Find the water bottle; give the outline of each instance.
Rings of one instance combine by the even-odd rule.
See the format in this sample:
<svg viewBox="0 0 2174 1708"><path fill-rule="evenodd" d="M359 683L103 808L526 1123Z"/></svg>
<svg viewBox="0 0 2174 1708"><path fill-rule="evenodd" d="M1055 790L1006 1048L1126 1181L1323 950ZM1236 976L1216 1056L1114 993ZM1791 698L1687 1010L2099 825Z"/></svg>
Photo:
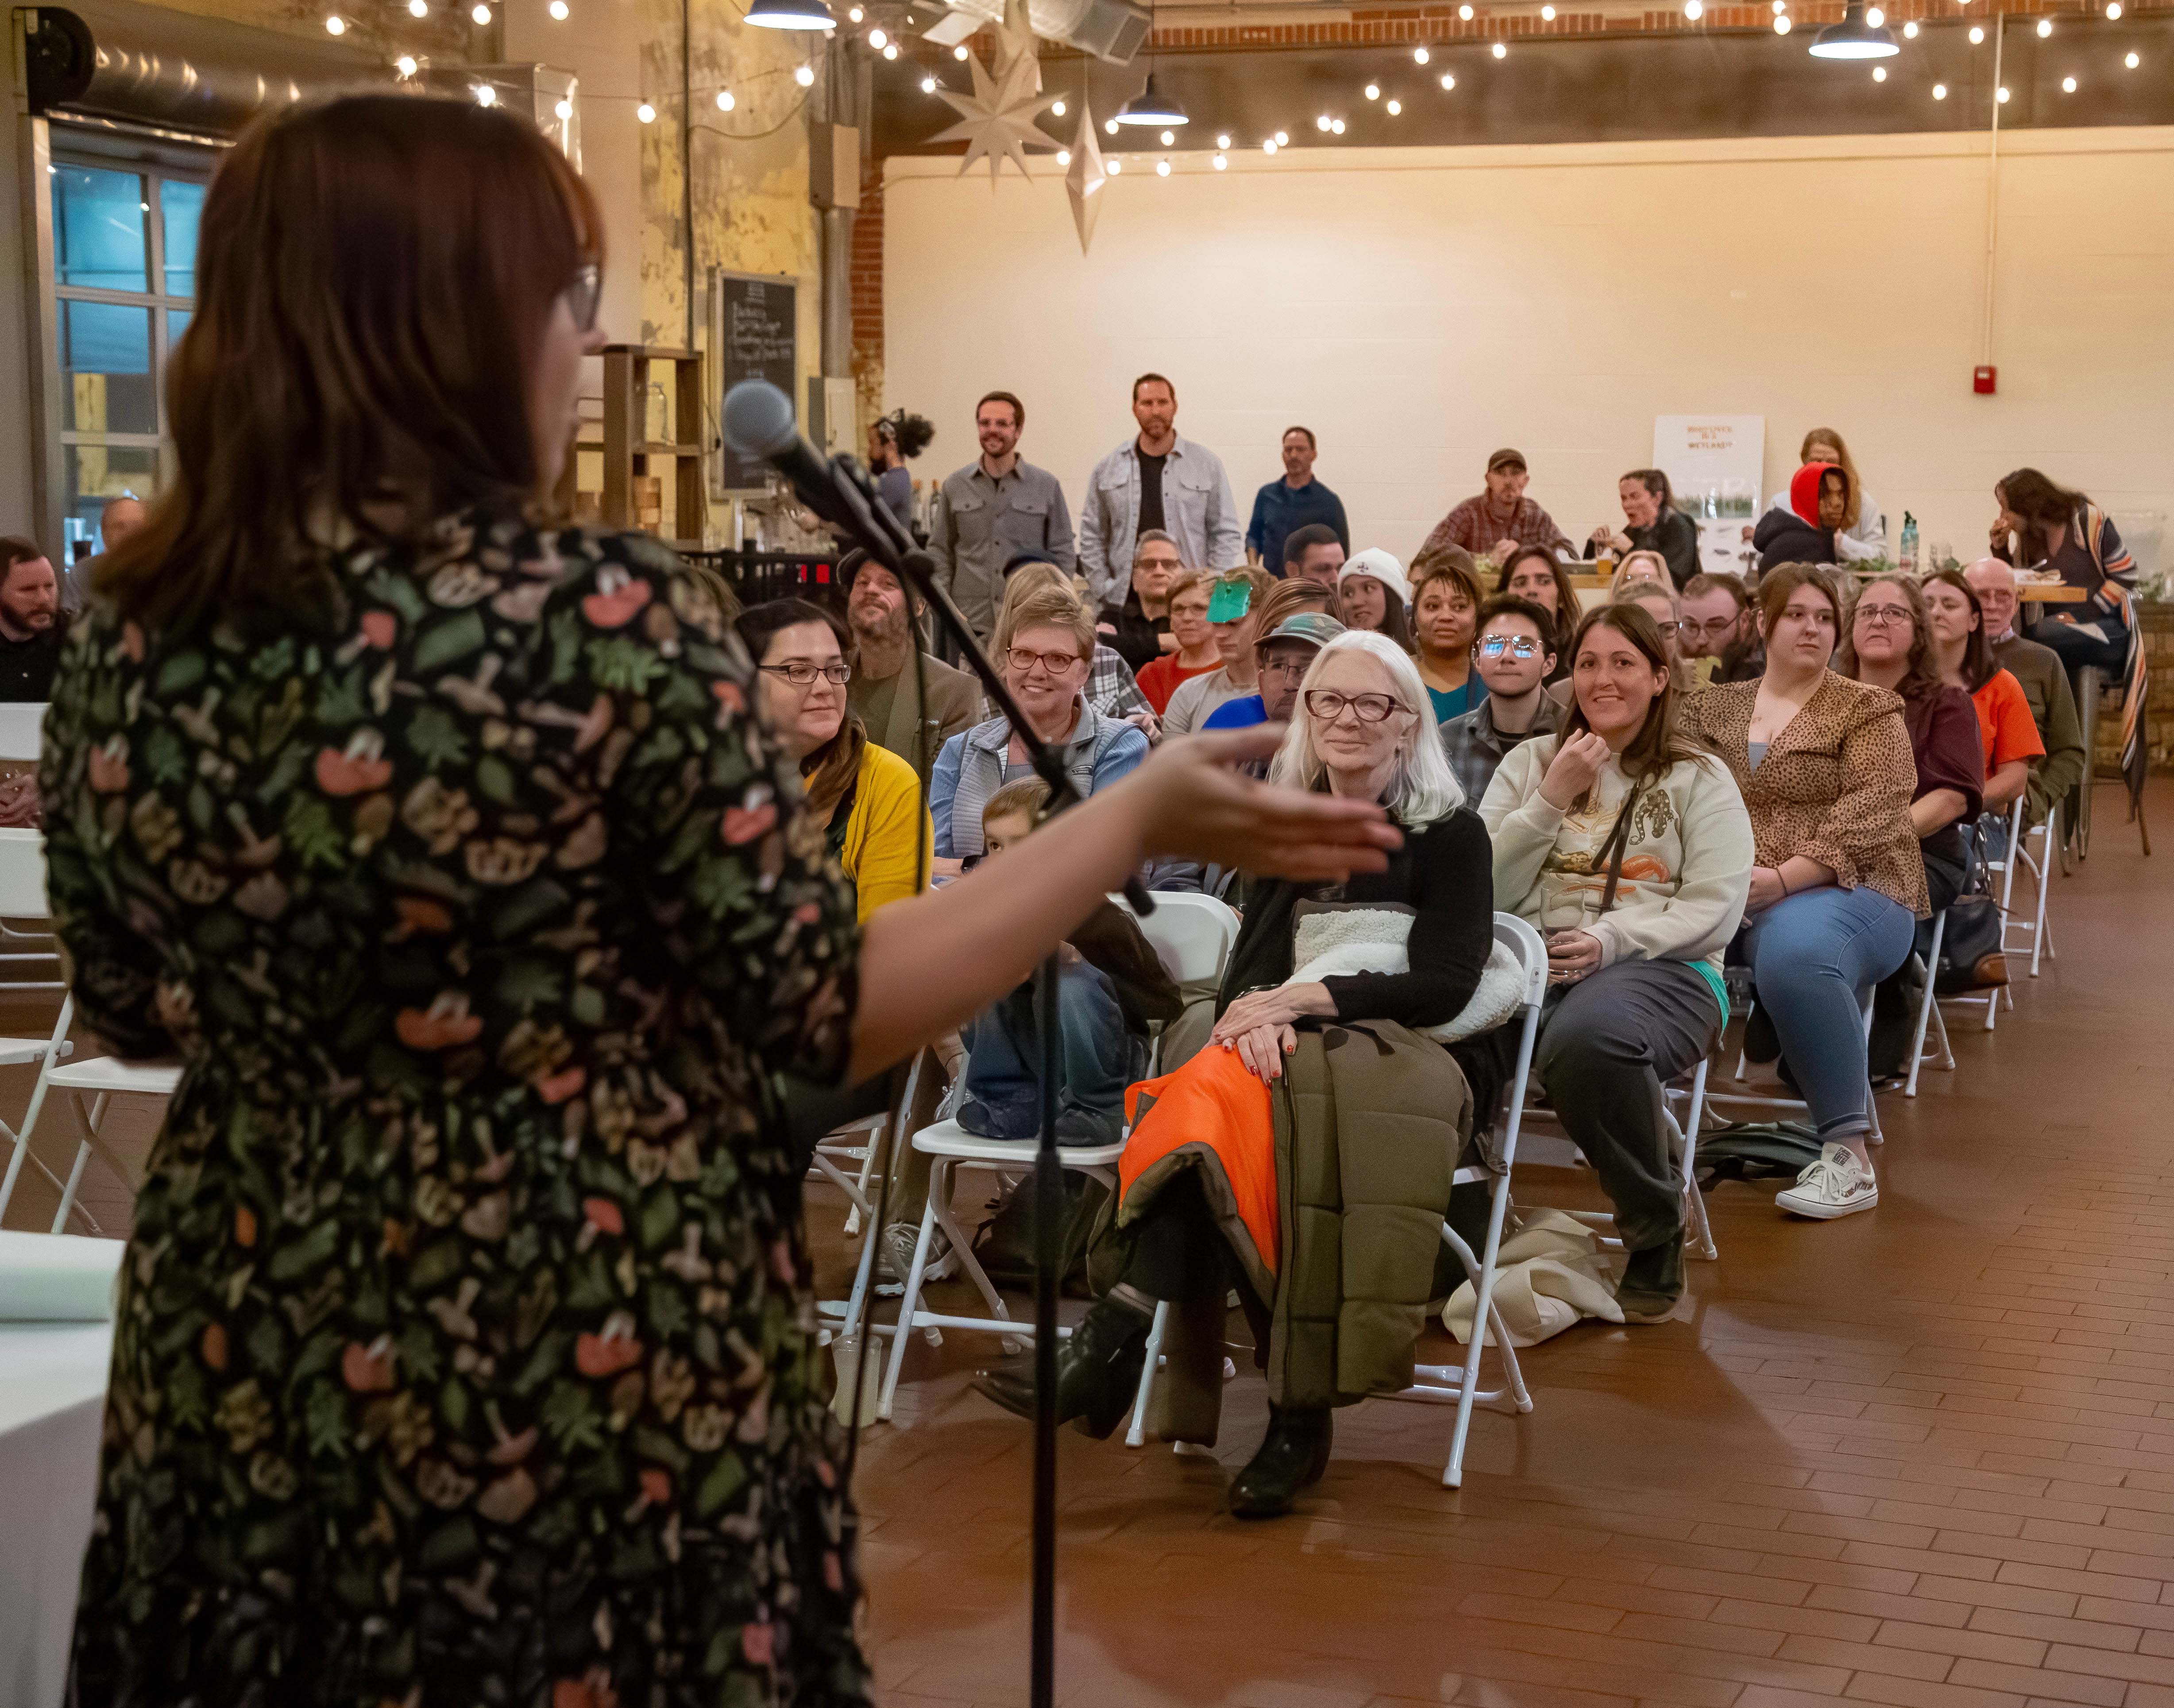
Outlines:
<svg viewBox="0 0 2174 1708"><path fill-rule="evenodd" d="M1915 575L1917 566L1919 529L1913 515L1906 511L1900 545L1899 567L1905 574Z"/></svg>

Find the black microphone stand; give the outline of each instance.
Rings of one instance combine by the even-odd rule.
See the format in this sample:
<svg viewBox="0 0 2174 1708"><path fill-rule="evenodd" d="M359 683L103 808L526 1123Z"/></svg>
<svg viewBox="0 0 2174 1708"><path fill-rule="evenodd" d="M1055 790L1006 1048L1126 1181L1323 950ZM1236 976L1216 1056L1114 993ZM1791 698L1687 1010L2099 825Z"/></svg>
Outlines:
<svg viewBox="0 0 2174 1708"><path fill-rule="evenodd" d="M1036 1004L1041 1051L1041 1125L1033 1178L1036 1275L1034 1345L1036 1407L1032 1481L1030 1703L1033 1708L1054 1708L1055 1641L1057 1300L1063 1193L1055 1129L1057 1115L1058 957L1052 952L1036 971ZM819 492L807 489L812 474L791 470L803 500L852 536L869 558L913 588L932 608L1051 791L1050 814L1079 799L1065 769L1061 749L1037 736L982 645L934 575L934 564L878 495L865 470L849 456L828 460L829 486ZM1155 906L1136 874L1124 886L1128 903L1143 917Z"/></svg>

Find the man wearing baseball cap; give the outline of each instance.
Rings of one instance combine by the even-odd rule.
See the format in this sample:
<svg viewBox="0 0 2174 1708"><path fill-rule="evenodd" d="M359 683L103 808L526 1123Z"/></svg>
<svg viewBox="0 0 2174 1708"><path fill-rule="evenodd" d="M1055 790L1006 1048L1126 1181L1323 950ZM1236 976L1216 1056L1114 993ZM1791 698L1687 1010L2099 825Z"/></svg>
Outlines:
<svg viewBox="0 0 2174 1708"><path fill-rule="evenodd" d="M1202 725L1204 730L1248 727L1263 722L1287 721L1295 704L1301 683L1319 650L1345 631L1344 625L1324 612L1303 611L1285 619L1255 645L1261 692L1224 703Z"/></svg>
<svg viewBox="0 0 2174 1708"><path fill-rule="evenodd" d="M1487 462L1484 491L1459 503L1430 534L1422 546L1421 554L1445 543L1454 543L1473 554L1490 556L1500 564L1518 548L1535 545L1575 557L1576 550L1544 510L1523 496L1529 476L1522 452L1507 447L1495 451Z"/></svg>
<svg viewBox="0 0 2174 1708"><path fill-rule="evenodd" d="M869 739L917 767L932 766L945 740L976 722L981 689L973 678L927 655L921 666L928 703L921 705L911 662L915 647L923 646L919 619L924 608L888 570L856 548L840 559L835 574L846 592L847 624L857 646L847 695L848 708L860 718Z"/></svg>

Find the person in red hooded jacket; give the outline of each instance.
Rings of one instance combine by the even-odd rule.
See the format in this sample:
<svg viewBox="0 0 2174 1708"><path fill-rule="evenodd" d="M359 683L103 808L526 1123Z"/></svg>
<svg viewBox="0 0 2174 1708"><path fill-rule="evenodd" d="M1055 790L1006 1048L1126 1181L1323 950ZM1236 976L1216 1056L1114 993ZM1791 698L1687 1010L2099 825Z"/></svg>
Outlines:
<svg viewBox="0 0 2174 1708"><path fill-rule="evenodd" d="M1789 487L1790 507L1787 511L1777 506L1761 517L1753 533L1753 544L1760 554L1759 567L1761 575L1781 562L1831 564L1836 561L1836 532L1847 513L1849 478L1837 464L1811 462L1800 467L1793 477Z"/></svg>

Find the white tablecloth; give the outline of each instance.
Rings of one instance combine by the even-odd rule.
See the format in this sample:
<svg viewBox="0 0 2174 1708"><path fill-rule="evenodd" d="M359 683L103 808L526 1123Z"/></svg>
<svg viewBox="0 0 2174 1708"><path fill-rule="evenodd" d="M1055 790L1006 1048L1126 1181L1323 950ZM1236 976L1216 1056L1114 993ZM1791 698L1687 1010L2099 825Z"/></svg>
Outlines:
<svg viewBox="0 0 2174 1708"><path fill-rule="evenodd" d="M81 1565L93 1518L99 1442L112 1339L111 1323L0 1323L0 1702L15 1708L60 1708L63 1697Z"/></svg>

